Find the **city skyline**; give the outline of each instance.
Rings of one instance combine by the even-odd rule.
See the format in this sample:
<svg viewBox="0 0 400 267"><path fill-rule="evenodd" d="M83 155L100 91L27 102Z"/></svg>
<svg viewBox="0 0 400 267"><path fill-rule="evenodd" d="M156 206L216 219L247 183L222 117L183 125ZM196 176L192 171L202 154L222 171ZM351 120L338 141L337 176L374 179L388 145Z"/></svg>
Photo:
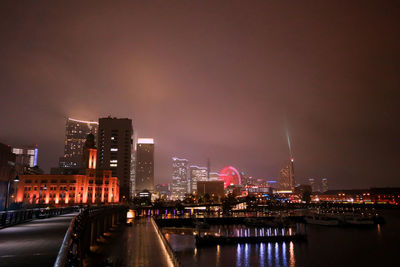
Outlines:
<svg viewBox="0 0 400 267"><path fill-rule="evenodd" d="M94 119L110 115L132 119L138 136L152 136L158 144L155 156L155 181L162 183L170 179L170 158L177 154L204 165L203 160L210 157L214 171L232 165L256 177L276 177L289 156L285 131L290 133L292 150L296 165L296 178L305 183L309 177L327 177L331 188L355 188L375 186L399 186L397 163L399 126L396 122L398 75L397 63L400 58L398 48L400 26L395 9L376 4L355 1L341 5L327 3L310 6L299 3L255 3L247 5L215 3L210 14L207 4L161 4L154 8L143 3L118 3L110 10L104 2L98 4L103 13L97 14L87 2L79 6L72 2L67 9L31 3L4 5L0 16L4 29L0 51L3 61L0 72L2 100L0 122L0 141L15 147L25 144L39 144L39 166L48 172L50 168L58 165L58 157L63 154L65 118Z"/></svg>

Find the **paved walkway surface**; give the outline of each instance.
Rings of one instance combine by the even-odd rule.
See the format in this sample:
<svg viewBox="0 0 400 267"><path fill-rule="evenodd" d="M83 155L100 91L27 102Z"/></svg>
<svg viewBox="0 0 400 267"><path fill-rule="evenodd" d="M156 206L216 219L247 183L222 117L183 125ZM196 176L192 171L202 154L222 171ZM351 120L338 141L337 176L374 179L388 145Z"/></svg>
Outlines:
<svg viewBox="0 0 400 267"><path fill-rule="evenodd" d="M113 263L113 266L140 266L153 267L174 266L159 236L151 222L150 218L142 218L140 219L135 219L132 226L124 226L123 230L116 236L113 239L102 251L103 256Z"/></svg>
<svg viewBox="0 0 400 267"><path fill-rule="evenodd" d="M25 223L6 228L0 230L0 267L7 266L32 266L36 267L43 266L53 266L64 237L72 218L78 213L71 213L50 218L42 219L36 219L30 222Z"/></svg>

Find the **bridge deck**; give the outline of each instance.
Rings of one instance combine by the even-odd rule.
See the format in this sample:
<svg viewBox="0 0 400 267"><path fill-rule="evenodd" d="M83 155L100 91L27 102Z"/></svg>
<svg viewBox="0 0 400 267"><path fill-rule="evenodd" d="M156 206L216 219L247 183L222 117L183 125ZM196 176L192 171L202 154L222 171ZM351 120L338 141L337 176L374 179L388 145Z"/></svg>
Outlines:
<svg viewBox="0 0 400 267"><path fill-rule="evenodd" d="M6 228L0 230L0 266L53 266L67 229L72 219L78 213L72 213L50 218L42 219L37 219L30 222L21 224Z"/></svg>
<svg viewBox="0 0 400 267"><path fill-rule="evenodd" d="M118 239L113 241L109 248L107 248L108 255L104 255L115 264L118 266L143 266L156 267L173 266L173 263L168 254L162 242L150 220L150 218L135 219L131 227L124 227L123 231Z"/></svg>

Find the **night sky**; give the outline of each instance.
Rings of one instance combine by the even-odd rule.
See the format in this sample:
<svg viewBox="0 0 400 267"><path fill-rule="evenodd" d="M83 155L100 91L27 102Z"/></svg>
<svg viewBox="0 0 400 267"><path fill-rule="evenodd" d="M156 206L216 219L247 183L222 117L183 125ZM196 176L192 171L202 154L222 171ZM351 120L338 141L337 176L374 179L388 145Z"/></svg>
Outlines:
<svg viewBox="0 0 400 267"><path fill-rule="evenodd" d="M0 142L11 145L39 144L39 165L47 171L58 164L58 157L62 155L65 130L65 117L94 121L107 115L132 118L136 136L156 138L156 183L171 181L172 156L187 158L192 164L205 165L209 156L213 172L227 165L232 165L254 177L274 179L289 157L286 132L290 133L297 180L304 183L307 178L328 178L330 188L366 188L372 186L400 186L399 168L400 134L399 116L400 62L400 1L324 1L144 1L130 2L104 1L2 1L0 5Z"/></svg>

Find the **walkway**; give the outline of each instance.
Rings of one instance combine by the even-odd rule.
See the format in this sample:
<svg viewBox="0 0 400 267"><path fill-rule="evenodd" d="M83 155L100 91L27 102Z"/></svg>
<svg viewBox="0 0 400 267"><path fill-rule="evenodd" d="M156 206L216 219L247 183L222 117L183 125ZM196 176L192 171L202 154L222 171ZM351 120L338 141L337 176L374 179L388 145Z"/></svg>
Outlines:
<svg viewBox="0 0 400 267"><path fill-rule="evenodd" d="M138 266L155 267L174 266L159 236L151 222L150 218L135 219L131 227L128 226L124 227L122 232L102 251L103 257L105 257L117 266ZM104 252L108 250L108 254Z"/></svg>
<svg viewBox="0 0 400 267"><path fill-rule="evenodd" d="M30 222L25 223L6 228L0 230L0 266L53 266L62 242L68 227L72 219L78 213L70 213L72 214L67 214L45 219L36 219Z"/></svg>

